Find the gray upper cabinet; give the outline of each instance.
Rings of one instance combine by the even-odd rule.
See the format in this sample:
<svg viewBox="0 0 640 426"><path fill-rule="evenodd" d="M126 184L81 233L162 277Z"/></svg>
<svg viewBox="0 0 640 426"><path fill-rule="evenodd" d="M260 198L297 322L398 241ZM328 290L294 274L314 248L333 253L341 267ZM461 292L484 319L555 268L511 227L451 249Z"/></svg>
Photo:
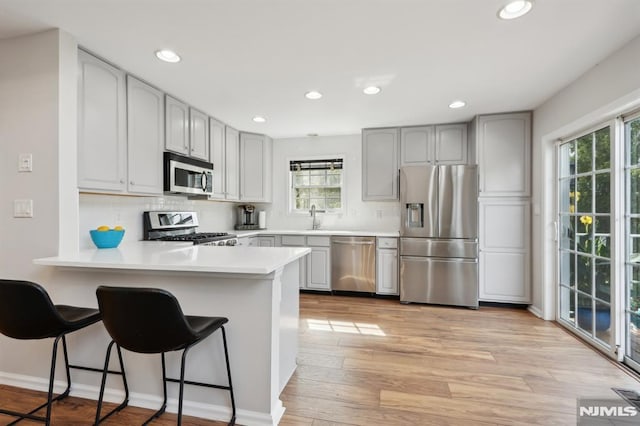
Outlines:
<svg viewBox="0 0 640 426"><path fill-rule="evenodd" d="M467 123L451 124L430 126L408 127L401 128L400 151L400 165L405 166L435 164L467 164Z"/></svg>
<svg viewBox="0 0 640 426"><path fill-rule="evenodd" d="M420 165L432 164L435 157L434 146L434 137L435 135L433 126L423 126L421 127L409 127L401 128L401 142L400 146L401 160L400 162L401 166Z"/></svg>
<svg viewBox="0 0 640 426"><path fill-rule="evenodd" d="M164 139L164 93L131 76L127 76L127 112L128 162L128 192L133 193L159 195L163 193L163 167L162 158Z"/></svg>
<svg viewBox="0 0 640 426"><path fill-rule="evenodd" d="M166 128L165 137L165 150L174 152L185 155L189 155L189 109L188 105L168 95L166 97L165 112L166 116L165 123Z"/></svg>
<svg viewBox="0 0 640 426"><path fill-rule="evenodd" d="M271 139L264 135L259 134L240 132L240 200L244 201L259 202L271 202Z"/></svg>
<svg viewBox="0 0 640 426"><path fill-rule="evenodd" d="M468 146L467 139L467 123L460 124L440 125L435 126L435 144L434 154L435 162L439 164L467 164L467 158Z"/></svg>
<svg viewBox="0 0 640 426"><path fill-rule="evenodd" d="M224 122L223 123L210 117L209 121L210 149L210 160L213 164L214 168L213 175L213 195L209 198L220 199L224 199L226 192L226 172L225 139L226 135Z"/></svg>
<svg viewBox="0 0 640 426"><path fill-rule="evenodd" d="M209 117L204 113L193 108L189 108L189 112L190 122L189 120L190 138L190 148L189 155L194 158L200 159L205 161L209 161Z"/></svg>
<svg viewBox="0 0 640 426"><path fill-rule="evenodd" d="M477 154L480 176L479 184L481 197L528 197L530 193L531 121L531 112L477 116L475 129Z"/></svg>
<svg viewBox="0 0 640 426"><path fill-rule="evenodd" d="M214 199L239 200L239 132L236 130L215 119L210 118L210 149L211 161L214 166L214 194L209 198Z"/></svg>
<svg viewBox="0 0 640 426"><path fill-rule="evenodd" d="M225 198L228 200L240 200L240 187L239 183L240 171L240 142L239 131L226 125L225 130L226 137L225 138L225 177L226 193Z"/></svg>
<svg viewBox="0 0 640 426"><path fill-rule="evenodd" d="M393 201L398 199L398 172L399 164L398 160L399 136L399 129L395 128L384 128L380 129L364 129L362 133L363 155L362 157L363 187L362 199L366 201L371 200L386 200Z"/></svg>
<svg viewBox="0 0 640 426"><path fill-rule="evenodd" d="M79 188L84 189L123 193L126 189L126 144L126 107L125 76L124 72L79 49L78 54L79 78L78 85L78 182Z"/></svg>

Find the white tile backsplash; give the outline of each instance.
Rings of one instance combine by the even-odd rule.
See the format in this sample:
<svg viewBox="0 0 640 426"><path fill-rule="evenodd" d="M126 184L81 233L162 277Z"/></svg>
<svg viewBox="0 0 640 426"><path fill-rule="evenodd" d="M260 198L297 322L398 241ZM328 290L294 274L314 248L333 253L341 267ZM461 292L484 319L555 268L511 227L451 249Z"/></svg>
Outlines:
<svg viewBox="0 0 640 426"><path fill-rule="evenodd" d="M104 224L110 227L118 225L125 227L125 236L123 241L138 241L143 239L142 215L144 211L155 210L197 211L200 222L199 230L205 232L224 232L233 229L235 222L235 206L231 203L217 201L195 200L190 200L185 196L140 197L94 194L80 194L80 230L80 248L90 248L94 247L88 231Z"/></svg>

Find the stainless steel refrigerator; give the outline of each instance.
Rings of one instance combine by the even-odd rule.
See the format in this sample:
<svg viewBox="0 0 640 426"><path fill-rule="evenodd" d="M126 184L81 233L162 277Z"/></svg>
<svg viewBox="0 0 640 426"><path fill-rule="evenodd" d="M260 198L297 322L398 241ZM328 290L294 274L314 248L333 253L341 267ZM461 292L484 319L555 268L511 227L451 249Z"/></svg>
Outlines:
<svg viewBox="0 0 640 426"><path fill-rule="evenodd" d="M478 308L478 244L477 240L478 182L477 165L439 165L435 166L409 166L400 168L401 231L400 248L400 301L404 303L414 302L463 306Z"/></svg>

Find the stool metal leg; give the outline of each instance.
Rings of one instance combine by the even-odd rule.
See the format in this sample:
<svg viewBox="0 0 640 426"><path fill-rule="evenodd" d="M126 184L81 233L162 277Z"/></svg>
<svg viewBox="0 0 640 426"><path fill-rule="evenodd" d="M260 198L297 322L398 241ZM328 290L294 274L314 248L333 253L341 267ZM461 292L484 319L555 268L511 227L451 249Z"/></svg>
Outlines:
<svg viewBox="0 0 640 426"><path fill-rule="evenodd" d="M159 417L165 412L167 404L167 383L166 370L165 353L161 353L162 368L163 378L163 394L164 396L163 403L160 409L158 410L142 424L145 426L154 420L154 419Z"/></svg>
<svg viewBox="0 0 640 426"><path fill-rule="evenodd" d="M221 326L222 333L225 358L228 378L229 389L232 407L232 417L229 423L230 426L235 425L236 415L236 409L234 396L231 376L229 358L226 338L226 334L224 326Z"/></svg>
<svg viewBox="0 0 640 426"><path fill-rule="evenodd" d="M67 387L65 391L55 399L61 399L69 395L70 391L71 384L70 369L66 340L66 335L62 335L63 353L64 357L64 361L66 373L67 383Z"/></svg>
<svg viewBox="0 0 640 426"><path fill-rule="evenodd" d="M105 420L113 414L120 411L128 405L129 392L128 387L123 360L120 347L116 345L121 371L119 372L109 371L108 369L112 347L116 342L112 340L108 345L102 378L94 425L96 425ZM107 375L109 373L122 375L123 384L125 391L125 397L123 402L101 418L100 416L106 383Z"/></svg>
<svg viewBox="0 0 640 426"><path fill-rule="evenodd" d="M53 401L53 388L55 377L55 367L57 355L57 348L60 337L59 335L54 341L51 362L50 377L49 381L48 398L46 412L46 418L45 425L49 426L50 422L51 410L51 405Z"/></svg>
<svg viewBox="0 0 640 426"><path fill-rule="evenodd" d="M184 394L184 389L185 379L184 381L185 372L186 356L191 346L187 346L183 351L181 362L181 366L179 388L178 413L177 426L181 426L182 422L183 396Z"/></svg>
<svg viewBox="0 0 640 426"><path fill-rule="evenodd" d="M0 410L4 414L8 414L19 418L14 421L6 425L9 426L13 425L25 419L35 420L44 422L46 426L50 425L51 409L52 403L68 396L71 384L70 377L68 359L66 348L66 344L65 335L61 335L56 337L53 344L52 353L50 372L49 385L46 402L26 413L19 413L6 410ZM67 388L63 393L53 398L53 387L55 376L55 370L58 342L62 337L65 360L65 365L67 377ZM45 417L35 415L35 413L45 407L47 408Z"/></svg>

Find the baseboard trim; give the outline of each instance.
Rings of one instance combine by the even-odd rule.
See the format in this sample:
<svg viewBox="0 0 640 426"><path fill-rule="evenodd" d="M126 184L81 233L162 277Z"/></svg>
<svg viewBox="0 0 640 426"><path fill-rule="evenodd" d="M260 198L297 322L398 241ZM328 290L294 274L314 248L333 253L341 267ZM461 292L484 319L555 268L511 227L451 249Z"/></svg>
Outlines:
<svg viewBox="0 0 640 426"><path fill-rule="evenodd" d="M236 415L236 422L240 424L248 424L262 426L276 426L280 421L285 411L282 401L278 399L271 410L271 414L253 411L238 409ZM231 416L231 408L229 407L184 400L183 405L183 414L218 421L228 421ZM42 378L5 372L0 372L0 384L44 392L48 392L48 380ZM162 402L162 398L154 395L130 392L129 405L154 410L158 409ZM94 400L97 400L99 393L99 387L73 383L70 396ZM106 387L104 401L120 404L124 397L124 391ZM166 412L177 413L178 407L177 398L168 398ZM66 387L66 382L62 380L55 380L54 385L54 393L61 393Z"/></svg>
<svg viewBox="0 0 640 426"><path fill-rule="evenodd" d="M527 308L529 312L530 312L537 317L540 318L544 319L543 316L543 312L539 308L532 305L531 305Z"/></svg>

